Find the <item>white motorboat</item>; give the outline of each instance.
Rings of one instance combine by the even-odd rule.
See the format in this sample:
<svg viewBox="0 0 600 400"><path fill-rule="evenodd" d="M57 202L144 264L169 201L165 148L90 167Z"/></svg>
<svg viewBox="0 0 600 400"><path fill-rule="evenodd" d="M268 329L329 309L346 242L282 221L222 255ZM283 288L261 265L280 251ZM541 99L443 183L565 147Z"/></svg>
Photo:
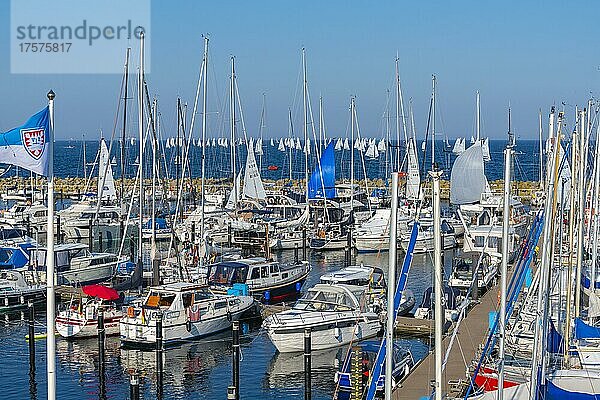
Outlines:
<svg viewBox="0 0 600 400"><path fill-rule="evenodd" d="M433 221L421 221L419 225L419 229L416 244L415 242L414 253L421 253L430 252L434 250L433 229ZM451 249L456 247L456 240L454 230L451 225L444 220L441 221L442 248L444 250ZM407 250L410 238L410 230L402 235L401 245L405 252ZM412 223L408 225L412 226Z"/></svg>
<svg viewBox="0 0 600 400"><path fill-rule="evenodd" d="M142 347L155 346L157 338L157 321L162 320L162 338L165 346L188 340L199 339L229 329L233 321L238 320L243 314L253 312L256 306L253 298L249 296L223 295L215 294L205 285L183 282L179 282L150 288L149 293L140 305L127 307L127 315L120 320L120 335L123 346Z"/></svg>
<svg viewBox="0 0 600 400"><path fill-rule="evenodd" d="M296 303L292 309L271 315L263 323L263 327L267 332L271 340L279 352L298 352L303 350L304 332L307 328L311 330L313 350L321 350L349 344L351 342L376 336L381 329L379 316L364 299L366 290L364 286L338 284L324 284L320 283L309 289L305 295Z"/></svg>
<svg viewBox="0 0 600 400"><path fill-rule="evenodd" d="M448 286L465 291L469 289L474 281L475 273L477 269L477 289L484 290L493 285L494 281L498 274L498 269L501 261L498 257L493 257L485 253L469 252L453 259L453 270L449 279Z"/></svg>
<svg viewBox="0 0 600 400"><path fill-rule="evenodd" d="M57 284L66 285L85 285L107 281L114 276L119 264L125 263L130 259L126 256L119 257L111 253L100 253L90 252L87 244L75 243L64 243L55 246L55 256L56 280ZM46 248L31 248L31 256L30 263L34 263L35 270L40 271L46 271Z"/></svg>
<svg viewBox="0 0 600 400"><path fill-rule="evenodd" d="M14 270L0 270L0 313L9 312L27 307L28 302L39 303L44 303L46 300L46 285L30 285L26 280L21 270L12 269Z"/></svg>

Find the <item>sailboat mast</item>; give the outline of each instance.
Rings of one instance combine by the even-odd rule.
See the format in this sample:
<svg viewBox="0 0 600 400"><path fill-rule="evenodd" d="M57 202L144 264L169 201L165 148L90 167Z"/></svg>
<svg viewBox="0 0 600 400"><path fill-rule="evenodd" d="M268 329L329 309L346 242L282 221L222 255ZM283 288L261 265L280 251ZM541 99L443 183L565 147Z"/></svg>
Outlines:
<svg viewBox="0 0 600 400"><path fill-rule="evenodd" d="M235 109L235 59L232 55L231 60L231 77L230 100L231 128L231 168L233 179L233 194L234 204L238 205L237 204L238 196L238 189L236 184L237 182L236 161L235 163L236 153L236 146L235 123L236 116Z"/></svg>
<svg viewBox="0 0 600 400"><path fill-rule="evenodd" d="M575 313L576 318L580 317L581 291L581 277L583 254L583 242L585 218L584 214L586 203L585 191L586 189L585 177L586 165L586 144L587 138L586 125L586 115L587 109L582 109L579 114L580 146L579 152L578 187L578 217L577 222L578 226L577 241L577 267L576 272ZM595 278L593 275L590 282L594 282L591 287L593 290L595 283Z"/></svg>
<svg viewBox="0 0 600 400"><path fill-rule="evenodd" d="M205 36L204 39L204 55L202 71L203 69L203 99L202 122L202 152L201 156L202 162L201 169L202 167L201 192L201 205L202 209L201 228L201 243L204 244L205 228L205 178L206 146L207 113L207 87L208 89L207 80L208 54L208 48L209 38ZM204 263L201 258L201 263ZM235 184L235 177L234 179L234 186Z"/></svg>
<svg viewBox="0 0 600 400"><path fill-rule="evenodd" d="M180 164L182 161L179 150L180 132L182 126L181 115L182 117L181 104L181 100L178 96L177 101L177 126L176 135L175 152L174 150L175 156L175 168L176 190L179 191L180 179L179 181L180 175ZM178 197L180 195L177 193Z"/></svg>
<svg viewBox="0 0 600 400"><path fill-rule="evenodd" d="M443 276L442 253L441 220L440 189L440 179L443 172L434 167L430 173L433 181L433 192L432 196L433 208L434 246L434 287L435 293L434 297L435 303L434 309L435 325L435 332L434 336L435 342L434 346L435 356L435 400L442 400L442 340L444 315L443 306L443 284L442 280Z"/></svg>
<svg viewBox="0 0 600 400"><path fill-rule="evenodd" d="M323 122L324 124L323 117L323 113L322 96L320 96L319 99L319 143L318 147L319 151L319 158L322 153L323 149L322 149L324 137L323 136L324 131L323 130Z"/></svg>
<svg viewBox="0 0 600 400"><path fill-rule="evenodd" d="M131 49L129 46L126 51L126 58L124 68L124 96L123 100L124 104L123 119L120 148L121 176L121 183L120 181L121 191L120 202L121 214L123 214L123 210L125 193L125 144L126 136L127 114L128 89L129 61Z"/></svg>
<svg viewBox="0 0 600 400"><path fill-rule="evenodd" d="M157 121L158 117L157 112L157 101L155 98L153 101L153 129L152 152L152 214L151 221L152 225L151 232L152 247L154 250L156 238L155 222L156 204L156 167L157 137L156 139ZM154 251L150 252L154 263ZM156 282L154 283L158 285L160 283Z"/></svg>
<svg viewBox="0 0 600 400"><path fill-rule="evenodd" d="M539 189L543 189L544 185L543 172L543 137L542 112L540 108L539 113Z"/></svg>
<svg viewBox="0 0 600 400"><path fill-rule="evenodd" d="M506 316L507 284L508 258L509 234L510 208L511 184L511 158L513 150L513 146L512 133L510 127L510 108L509 111L509 131L508 129L509 142L504 152L505 159L504 180L503 228L502 255L500 278L500 295L499 332L500 332L499 349L498 388L504 388L504 369L505 347L505 334L506 328L505 324ZM498 400L503 400L503 390L498 390Z"/></svg>
<svg viewBox="0 0 600 400"><path fill-rule="evenodd" d="M388 169L389 167L389 147L390 141L390 109L389 105L390 101L390 91L388 88L387 92L386 113L386 140L385 163L385 175L386 177L389 173Z"/></svg>
<svg viewBox="0 0 600 400"><path fill-rule="evenodd" d="M144 101L144 37L143 31L140 36L140 61L138 81L138 118L139 140L139 197L138 236L138 267L142 272L143 268L142 250L143 250L142 240L144 195L144 189L143 180L144 182L143 167L144 139L143 113Z"/></svg>
<svg viewBox="0 0 600 400"><path fill-rule="evenodd" d="M294 135L292 116L292 112L290 107L288 116L289 122L289 130L288 135L290 139L293 139ZM288 145L289 155L289 179L291 185L292 179L292 147Z"/></svg>
<svg viewBox="0 0 600 400"><path fill-rule="evenodd" d="M351 217L353 215L354 205L353 203L354 199L354 192L353 188L354 180L354 139L355 117L355 99L353 95L351 98L351 143L352 141L350 152L351 150L350 175L350 190L351 196L350 209L351 209L350 213Z"/></svg>
<svg viewBox="0 0 600 400"><path fill-rule="evenodd" d="M265 127L266 111L266 95L267 94L263 93L262 98L262 106L260 122L259 132L260 144L262 148L263 135L263 131ZM261 147L261 151L259 154L259 172L262 172L262 159L263 155L262 153L262 149Z"/></svg>
<svg viewBox="0 0 600 400"><path fill-rule="evenodd" d="M83 145L83 164L84 180L87 188L87 168L86 161L87 163L86 157L87 159L86 152L86 147L85 134L82 135Z"/></svg>
<svg viewBox="0 0 600 400"><path fill-rule="evenodd" d="M436 95L436 76L432 74L432 116L431 114L432 119L431 123L432 129L432 147L431 160L432 170L434 169L435 161L435 135L436 107L435 101Z"/></svg>
<svg viewBox="0 0 600 400"><path fill-rule="evenodd" d="M479 91L476 91L476 141L479 142L480 138L481 125L480 112L480 95Z"/></svg>
<svg viewBox="0 0 600 400"><path fill-rule="evenodd" d="M306 203L308 203L309 194L308 189L309 174L308 165L308 154L310 146L308 139L307 121L308 117L307 90L307 74L306 63L305 48L302 48L302 56L303 78L303 124L304 144L305 166L305 187Z"/></svg>
<svg viewBox="0 0 600 400"><path fill-rule="evenodd" d="M399 66L399 59L397 56L395 60L396 78L396 107L397 105L396 114L396 160L396 167L395 171L400 173L401 168L400 147L400 122L401 114L400 89Z"/></svg>

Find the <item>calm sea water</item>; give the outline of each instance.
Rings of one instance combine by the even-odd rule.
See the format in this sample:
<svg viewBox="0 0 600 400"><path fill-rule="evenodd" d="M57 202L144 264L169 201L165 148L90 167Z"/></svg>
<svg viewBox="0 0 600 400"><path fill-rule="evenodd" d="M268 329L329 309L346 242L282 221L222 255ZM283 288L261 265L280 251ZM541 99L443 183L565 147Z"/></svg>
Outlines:
<svg viewBox="0 0 600 400"><path fill-rule="evenodd" d="M231 346L230 333L193 342L164 351L163 399L223 399L231 382ZM302 354L278 354L265 333L258 328L252 328L242 338L241 385L241 399L302 399L304 394L303 359ZM36 372L32 375L29 371L28 345L24 338L27 332L27 324L18 320L0 322L0 386L3 399L46 399L46 373L45 340L36 340ZM57 397L61 399L101 399L99 383L97 339L70 342L57 339ZM121 349L117 337L107 338L105 399L126 399L129 395L129 370L134 369L140 370L142 399L157 398L155 353ZM313 399L320 400L331 399L335 389L333 379L339 360L343 360L347 348L313 353ZM432 261L430 255L416 255L409 275L408 286L416 295L418 303L425 288L432 285L431 267ZM309 253L313 269L306 285L313 285L323 273L342 268L344 252ZM426 339L398 338L400 345L411 349L416 360L424 357L429 349ZM387 270L388 255L357 255L356 262L381 266ZM45 315L39 311L36 332L45 331ZM293 259L293 252L284 252L276 256L283 261ZM452 251L445 255L446 274L451 264Z"/></svg>
<svg viewBox="0 0 600 400"><path fill-rule="evenodd" d="M55 148L55 174L60 177L83 176L83 141L57 141ZM262 165L261 174L263 178L273 180L290 177L290 151L282 152L269 144L269 140L265 140L263 146L264 154L261 158L256 156L258 165ZM539 141L518 141L516 147L515 176L517 180L537 180L539 175ZM386 166L392 162L391 157L395 157L396 149L391 147L391 155L387 160L385 154L374 160L361 157L359 152L355 150L355 178L362 179L366 175L370 178L383 178L388 176ZM221 178L231 178L230 149L218 146L206 148L206 173L208 177ZM489 180L501 179L503 172L503 149L506 144L505 140L489 140L491 159L486 165L486 174ZM161 157L161 175L174 177L176 173L175 156L182 150L175 148L168 148ZM350 151L336 151L336 179L350 178ZM449 175L450 168L456 156L449 152L444 152L444 143L439 140L436 144L436 160L441 168ZM127 142L125 152L126 167L125 172L128 177L134 176L138 167L133 165L138 157L138 142L133 145ZM299 150L292 150L292 177L296 179L304 179L304 153ZM193 177L201 176L201 158L202 148L190 146L190 170ZM99 142L86 141L86 161L89 174L95 159ZM119 142L114 142L111 148L111 158L116 162L114 167L115 177L120 177L120 153ZM245 164L246 154L245 146L237 146L237 172ZM311 171L316 161L313 153L309 160ZM430 150L427 150L426 169L430 166ZM144 164L151 161L151 154L144 155ZM149 176L151 168L149 163L144 175ZM269 166L277 167L277 170L268 170ZM15 169L7 173L7 175L15 174ZM422 158L423 153L421 151L418 157ZM149 152L151 146L146 146Z"/></svg>

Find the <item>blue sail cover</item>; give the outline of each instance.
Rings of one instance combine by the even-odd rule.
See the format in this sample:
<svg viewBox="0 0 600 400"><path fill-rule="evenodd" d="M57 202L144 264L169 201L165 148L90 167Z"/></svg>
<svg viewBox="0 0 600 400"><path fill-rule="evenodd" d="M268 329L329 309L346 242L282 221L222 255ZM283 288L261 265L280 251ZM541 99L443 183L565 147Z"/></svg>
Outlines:
<svg viewBox="0 0 600 400"><path fill-rule="evenodd" d="M552 321L550 321L550 330L548 334L547 341L547 352L554 354L562 354L564 350L564 345L563 347L564 341L562 335L557 331Z"/></svg>
<svg viewBox="0 0 600 400"><path fill-rule="evenodd" d="M333 141L327 147L323 153L320 160L312 174L308 186L309 199L323 199L321 198L331 199L335 197L335 170L334 147Z"/></svg>
<svg viewBox="0 0 600 400"><path fill-rule="evenodd" d="M600 328L588 325L584 321L579 318L575 318L575 339L596 338L600 338Z"/></svg>

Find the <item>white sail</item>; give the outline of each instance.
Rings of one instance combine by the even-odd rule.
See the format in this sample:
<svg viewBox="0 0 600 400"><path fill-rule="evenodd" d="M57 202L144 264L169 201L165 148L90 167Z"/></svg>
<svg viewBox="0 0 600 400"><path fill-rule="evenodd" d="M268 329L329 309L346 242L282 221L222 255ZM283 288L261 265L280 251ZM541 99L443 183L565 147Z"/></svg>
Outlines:
<svg viewBox="0 0 600 400"><path fill-rule="evenodd" d="M347 138L346 137L344 141L343 148L345 150L350 150L349 139Z"/></svg>
<svg viewBox="0 0 600 400"><path fill-rule="evenodd" d="M355 139L355 141L353 145L353 148L357 150L360 150L361 146L361 142L360 138L356 138L358 139Z"/></svg>
<svg viewBox="0 0 600 400"><path fill-rule="evenodd" d="M338 138L336 142L334 150L338 151L342 149L343 147L343 142L341 138Z"/></svg>
<svg viewBox="0 0 600 400"><path fill-rule="evenodd" d="M266 200L266 194L255 159L252 141L251 139L247 146L248 151L244 176L243 196L247 198L262 200Z"/></svg>
<svg viewBox="0 0 600 400"><path fill-rule="evenodd" d="M103 137L100 141L99 172L98 181L98 195L103 200L117 200L116 191L114 181L112 168L106 143ZM103 184L104 182L104 186L100 186Z"/></svg>
<svg viewBox="0 0 600 400"><path fill-rule="evenodd" d="M130 144L132 147L135 143L135 138L132 137L130 140Z"/></svg>
<svg viewBox="0 0 600 400"><path fill-rule="evenodd" d="M488 189L488 183L484 171L484 167L483 154L481 142L476 142L459 156L456 159L452 168L450 183L450 203L457 205L473 203L480 201L482 192L483 193Z"/></svg>
<svg viewBox="0 0 600 400"><path fill-rule="evenodd" d="M302 148L301 143L299 138L296 138L296 141L295 146L296 150L301 150Z"/></svg>
<svg viewBox="0 0 600 400"><path fill-rule="evenodd" d="M488 140L490 139L486 138L482 140L482 148L483 158L485 162L487 162L491 160L489 147Z"/></svg>
<svg viewBox="0 0 600 400"><path fill-rule="evenodd" d="M455 142L452 150L453 154L457 155L457 156L461 154L465 151L465 145L464 138L457 138Z"/></svg>
<svg viewBox="0 0 600 400"><path fill-rule="evenodd" d="M379 151L380 152L385 152L387 148L387 146L385 141L382 137L379 142L377 148Z"/></svg>
<svg viewBox="0 0 600 400"><path fill-rule="evenodd" d="M476 141L474 137L472 135L470 141L471 144L475 144Z"/></svg>
<svg viewBox="0 0 600 400"><path fill-rule="evenodd" d="M227 209L235 209L240 196L241 180L241 171L240 174L239 172L235 181L235 189L237 190L232 190L229 195L228 200L225 207ZM236 193L238 198L234 197Z"/></svg>
<svg viewBox="0 0 600 400"><path fill-rule="evenodd" d="M286 151L284 140L283 137L282 140L281 138L279 142L278 149L279 151L284 152Z"/></svg>
<svg viewBox="0 0 600 400"><path fill-rule="evenodd" d="M407 151L408 157L408 166L406 188L406 198L410 200L416 200L420 199L420 177L419 164L417 152L415 138L409 138Z"/></svg>
<svg viewBox="0 0 600 400"><path fill-rule="evenodd" d="M274 140L272 137L270 140L270 146L273 147L275 146L274 141Z"/></svg>
<svg viewBox="0 0 600 400"><path fill-rule="evenodd" d="M216 147L216 138L212 138L212 147Z"/></svg>
<svg viewBox="0 0 600 400"><path fill-rule="evenodd" d="M258 138L260 139L257 139L255 147L255 153L258 155L262 155L264 154L263 149L263 143L262 138Z"/></svg>
<svg viewBox="0 0 600 400"><path fill-rule="evenodd" d="M377 151L376 148L374 141L369 141L369 144L365 154L365 156L373 159L377 157L379 155L375 153Z"/></svg>
<svg viewBox="0 0 600 400"><path fill-rule="evenodd" d="M170 140L168 139L166 140L166 144L165 146L167 149L171 147L170 144Z"/></svg>
<svg viewBox="0 0 600 400"><path fill-rule="evenodd" d="M304 148L304 152L308 154L311 154L311 142L309 138L305 143Z"/></svg>

